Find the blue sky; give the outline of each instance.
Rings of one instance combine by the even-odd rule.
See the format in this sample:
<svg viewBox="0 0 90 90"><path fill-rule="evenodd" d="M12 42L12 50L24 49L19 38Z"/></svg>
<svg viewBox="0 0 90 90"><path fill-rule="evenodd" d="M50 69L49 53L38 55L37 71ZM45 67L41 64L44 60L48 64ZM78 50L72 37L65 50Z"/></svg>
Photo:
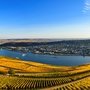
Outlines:
<svg viewBox="0 0 90 90"><path fill-rule="evenodd" d="M90 4L90 0L0 0L0 39L7 38L90 38Z"/></svg>

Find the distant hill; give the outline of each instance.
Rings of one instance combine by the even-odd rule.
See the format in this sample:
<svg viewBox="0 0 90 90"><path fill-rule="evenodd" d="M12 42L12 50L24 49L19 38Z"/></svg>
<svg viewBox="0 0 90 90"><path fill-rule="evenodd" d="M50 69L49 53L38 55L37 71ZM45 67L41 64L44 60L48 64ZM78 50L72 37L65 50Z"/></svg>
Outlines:
<svg viewBox="0 0 90 90"><path fill-rule="evenodd" d="M58 41L53 41L47 40L47 41L42 39L43 40L39 41L41 39L38 40L30 40L32 41L28 40L24 41L26 40L11 40L11 42L9 41L10 42L6 42L0 45L1 46L25 46L23 47L27 46L31 46L44 45L58 44L64 43L67 44L90 44L90 40L64 40L60 41L56 40Z"/></svg>
<svg viewBox="0 0 90 90"><path fill-rule="evenodd" d="M48 42L57 41L61 41L61 39L0 39L0 43L5 43L18 42Z"/></svg>
<svg viewBox="0 0 90 90"><path fill-rule="evenodd" d="M37 39L33 38L33 39L26 38L18 39L20 38L16 39L0 39L0 43L4 43L17 42L52 42L57 41L70 40L89 40L87 39L82 39L76 38L78 39L72 38L59 38L61 39L57 38L58 39L52 38L53 39L45 38L47 39L43 38L39 38Z"/></svg>
<svg viewBox="0 0 90 90"><path fill-rule="evenodd" d="M0 43L4 43L15 42L37 42L37 40L33 39L0 39Z"/></svg>

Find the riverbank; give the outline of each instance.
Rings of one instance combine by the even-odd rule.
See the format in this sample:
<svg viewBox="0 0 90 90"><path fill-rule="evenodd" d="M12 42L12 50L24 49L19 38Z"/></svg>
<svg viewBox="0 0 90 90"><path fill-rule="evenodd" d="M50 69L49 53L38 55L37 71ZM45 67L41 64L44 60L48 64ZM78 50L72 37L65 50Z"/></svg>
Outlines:
<svg viewBox="0 0 90 90"><path fill-rule="evenodd" d="M16 52L5 50L1 49L3 50L0 50L0 55L3 56L7 56L19 59L26 61L31 61L41 63L53 65L60 66L76 66L90 62L90 57L88 56L82 57L84 56L69 56L71 55L66 56L62 55L64 56L57 56L59 55L56 56L52 55L38 54L34 54L30 52L28 53Z"/></svg>
<svg viewBox="0 0 90 90"><path fill-rule="evenodd" d="M10 68L12 68L16 71L14 72L54 72L65 71L73 69L72 68L68 66L69 67L63 66L55 66L47 64L37 63L38 62L24 61L19 59L8 57L0 56L0 71L3 72L8 72L9 67Z"/></svg>
<svg viewBox="0 0 90 90"><path fill-rule="evenodd" d="M39 53L31 52L32 54L41 55L49 55L53 57L54 56L81 56L85 57L86 56L90 56L90 54L83 55L81 54L51 54L47 53L49 54L40 52ZM8 50L9 51L18 52L28 54L26 53L30 53L30 51L28 52L17 50ZM0 49L2 50L6 50L8 49Z"/></svg>
<svg viewBox="0 0 90 90"><path fill-rule="evenodd" d="M74 67L68 66L57 66L46 64L35 62L30 61L26 61L14 58L10 57L0 56L0 70L4 72L7 72L9 68L13 68L16 72L24 72L29 73L30 72L35 73L39 72L37 73L44 72L44 73L51 72L62 72L63 71L64 72L76 70L79 69L77 70L82 69L80 68L86 66L88 67L84 67L87 68L89 70L88 66L89 67L90 67L90 66L89 62L88 64L84 64L79 66L72 66Z"/></svg>

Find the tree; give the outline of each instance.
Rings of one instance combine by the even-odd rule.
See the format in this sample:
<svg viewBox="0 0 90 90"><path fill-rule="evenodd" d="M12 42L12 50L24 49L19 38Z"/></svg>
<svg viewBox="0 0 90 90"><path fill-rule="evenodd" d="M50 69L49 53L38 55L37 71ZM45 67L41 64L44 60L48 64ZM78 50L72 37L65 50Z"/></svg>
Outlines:
<svg viewBox="0 0 90 90"><path fill-rule="evenodd" d="M11 67L8 72L10 75L14 75L15 73L13 69Z"/></svg>

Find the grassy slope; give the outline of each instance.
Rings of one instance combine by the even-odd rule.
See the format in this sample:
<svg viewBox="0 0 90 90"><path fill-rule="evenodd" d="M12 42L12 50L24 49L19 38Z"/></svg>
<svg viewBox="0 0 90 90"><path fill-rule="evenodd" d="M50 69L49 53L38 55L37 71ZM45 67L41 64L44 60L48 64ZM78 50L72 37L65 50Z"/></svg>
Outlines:
<svg viewBox="0 0 90 90"><path fill-rule="evenodd" d="M33 88L46 88L46 87L53 87L54 86L60 85L61 89L63 85L63 87L67 87L68 86L68 84L70 84L72 88L72 84L74 84L74 83L77 84L77 82L79 80L79 82L81 82L83 86L83 82L85 82L85 84L88 89L87 85L90 85L90 83L88 81L86 82L87 78L89 78L88 80L90 80L90 77L89 76L90 76L90 64L88 63L88 64L80 65L80 66L76 66L76 67L70 67L69 65L67 68L66 66L53 66L54 65L42 64L42 63L37 63L38 62L22 61L23 60L15 59L15 58L10 58L10 57L3 57L3 56L0 56L0 72L8 72L9 68L13 68L15 72L20 74L21 73L22 75L19 75L17 78L16 76L10 77L9 76L3 76L3 75L0 75L0 79L1 81L0 82L2 83L0 84L1 85L0 88L5 88L5 89L8 88L8 87L11 88L12 87L12 88L16 88L17 89L17 88L24 88L25 89L25 87L34 89ZM29 76L27 77L27 75L26 75L26 77L25 77L25 72L27 74L29 73ZM33 82L32 85L30 86L31 82ZM34 78L30 77L30 76L33 76ZM18 84L18 82L20 81L20 83ZM78 87L80 87L78 83ZM86 78L86 79L83 79L83 78ZM49 88L49 90L52 88ZM75 83L74 81L76 81ZM21 82L23 82L22 84ZM65 83L67 83L66 85ZM58 87L56 87L57 89ZM24 76L21 76L24 75ZM71 82L71 83L68 83ZM80 80L82 80L80 81ZM33 83L35 83L33 84ZM45 84L45 83L47 83ZM35 85L35 84L37 84ZM39 85L39 84L41 84ZM31 87L31 86L33 86ZM30 73L29 72L30 72ZM34 73L33 73L34 72ZM46 77L46 78L45 78ZM16 83L17 82L17 83ZM65 84L65 85L64 84ZM74 85L75 86L75 85ZM22 87L21 87L22 86ZM80 90L81 90L81 89Z"/></svg>
<svg viewBox="0 0 90 90"><path fill-rule="evenodd" d="M15 71L16 72L59 72L57 71L61 72L59 71L65 71L72 70L72 67L60 66L54 66L46 64L38 63L37 62L23 61L18 59L7 57L0 56L0 71L5 72L7 72L9 68L13 68Z"/></svg>
<svg viewBox="0 0 90 90"><path fill-rule="evenodd" d="M85 72L90 70L90 64L86 64L74 67L66 66L56 66L45 64L34 62L28 61L24 61L17 59L8 57L0 56L0 71L3 72L7 72L9 68L13 68L15 71L16 72L48 72L46 73L51 72L66 72L70 74L71 74L75 73L73 74L77 73L76 74L81 72Z"/></svg>

